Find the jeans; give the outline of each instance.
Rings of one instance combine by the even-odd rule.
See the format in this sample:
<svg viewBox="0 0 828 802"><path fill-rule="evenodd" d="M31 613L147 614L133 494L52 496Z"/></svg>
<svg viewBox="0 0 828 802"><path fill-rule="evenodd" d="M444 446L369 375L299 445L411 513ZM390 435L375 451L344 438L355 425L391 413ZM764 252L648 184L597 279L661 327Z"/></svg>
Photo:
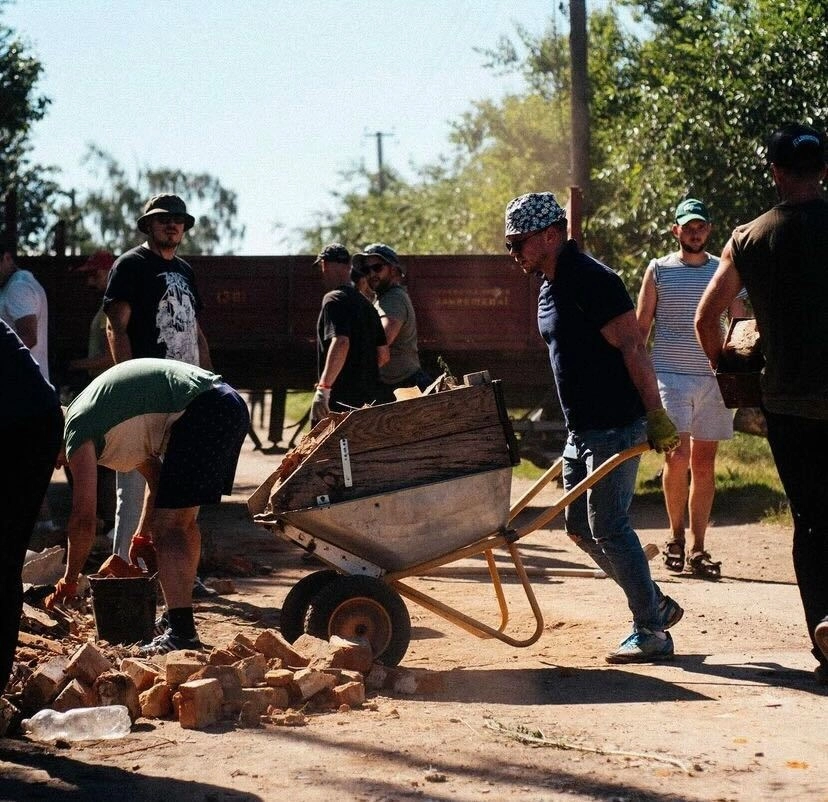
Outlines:
<svg viewBox="0 0 828 802"><path fill-rule="evenodd" d="M828 666L828 662L814 641L814 629L828 614L828 495L825 491L825 478L828 473L828 420L810 419L765 411L768 430L768 439L782 484L789 500L794 525L792 557L794 569L805 614L807 629L813 645L813 655L824 665Z"/></svg>
<svg viewBox="0 0 828 802"><path fill-rule="evenodd" d="M118 555L128 562L129 556L129 549L132 537L138 525L143 506L146 484L144 477L139 471L135 470L126 473L118 472L116 476L116 504L113 546L113 554Z"/></svg>
<svg viewBox="0 0 828 802"><path fill-rule="evenodd" d="M629 511L633 496L636 476L640 459L636 457L625 461L574 501L565 511L566 531L571 539L596 562L603 571L620 586L626 596L636 629L663 630L658 605L663 595L651 578L649 565L637 535L630 524ZM565 490L569 490L612 455L644 441L646 432L646 420L642 419L627 426L604 430L593 430L569 433L563 453L563 481Z"/></svg>

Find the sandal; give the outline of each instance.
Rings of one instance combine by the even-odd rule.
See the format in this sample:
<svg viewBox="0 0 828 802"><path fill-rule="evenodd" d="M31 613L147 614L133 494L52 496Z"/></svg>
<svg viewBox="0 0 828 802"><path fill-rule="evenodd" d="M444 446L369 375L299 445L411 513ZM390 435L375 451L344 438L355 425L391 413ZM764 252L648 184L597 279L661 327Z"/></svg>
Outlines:
<svg viewBox="0 0 828 802"><path fill-rule="evenodd" d="M691 554L688 561L688 572L697 577L715 581L721 578L721 562L713 562L710 554L706 551Z"/></svg>
<svg viewBox="0 0 828 802"><path fill-rule="evenodd" d="M685 544L683 541L673 540L666 543L662 554L665 567L670 571L680 573L684 570L685 564Z"/></svg>

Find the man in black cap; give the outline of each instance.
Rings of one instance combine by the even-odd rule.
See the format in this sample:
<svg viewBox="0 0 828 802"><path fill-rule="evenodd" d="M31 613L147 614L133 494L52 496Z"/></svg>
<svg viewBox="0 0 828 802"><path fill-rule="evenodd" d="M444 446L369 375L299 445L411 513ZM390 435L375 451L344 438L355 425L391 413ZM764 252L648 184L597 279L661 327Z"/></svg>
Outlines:
<svg viewBox="0 0 828 802"><path fill-rule="evenodd" d="M566 213L549 191L518 196L507 205L505 216L506 248L525 273L544 276L538 299L538 329L548 346L553 373L568 432L563 455L563 478L565 490L570 490L610 456L648 440L657 451L669 452L679 445L678 432L662 406L654 371L638 327L632 302L618 274L579 250L576 241L568 239ZM668 629L680 620L684 610L671 598L664 596L651 577L647 560L629 517L639 459L635 457L621 464L565 509L566 534L624 591L633 620L633 632L605 659L611 663L636 663L672 659L675 650Z"/></svg>
<svg viewBox="0 0 828 802"><path fill-rule="evenodd" d="M379 367L388 361L389 355L386 339L379 317L373 306L350 282L350 254L344 246L333 242L321 250L314 263L320 266L326 286L330 288L323 299L317 326L318 381L311 411L311 426L315 425L330 412L344 412L376 401L378 392Z"/></svg>
<svg viewBox="0 0 828 802"><path fill-rule="evenodd" d="M768 440L794 517L793 562L805 614L807 629L818 665L815 671L818 682L828 685L828 496L824 490L824 478L828 470L828 316L824 310L828 291L828 204L821 191L826 175L826 134L808 125L790 124L774 132L768 143L767 159L781 202L752 221L736 228L724 249L719 266L699 304L696 315L697 337L715 370L723 347L719 316L744 286L754 309L765 364L762 377L762 402L767 422Z"/></svg>
<svg viewBox="0 0 828 802"><path fill-rule="evenodd" d="M137 229L147 237L145 242L121 255L113 264L103 301L103 308L107 318L107 335L114 360L117 364L133 358L148 357L174 359L211 370L212 364L206 339L197 320L202 307L191 265L176 255L186 231L193 227L195 220L180 197L172 194L158 194L149 199L137 221ZM117 502L113 552L128 560L130 540L138 524L146 483L137 471L117 474Z"/></svg>

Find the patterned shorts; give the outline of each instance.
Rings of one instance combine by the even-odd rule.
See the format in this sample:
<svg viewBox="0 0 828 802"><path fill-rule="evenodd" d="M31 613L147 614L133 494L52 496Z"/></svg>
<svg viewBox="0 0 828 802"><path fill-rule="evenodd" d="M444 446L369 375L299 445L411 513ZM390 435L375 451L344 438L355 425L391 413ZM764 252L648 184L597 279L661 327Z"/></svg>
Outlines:
<svg viewBox="0 0 828 802"><path fill-rule="evenodd" d="M249 412L246 404L234 389L224 382L214 388L201 394L188 405L184 413L171 427L169 440L163 459L156 502L156 508L179 509L220 502L221 496L231 493L240 450L249 428Z"/></svg>

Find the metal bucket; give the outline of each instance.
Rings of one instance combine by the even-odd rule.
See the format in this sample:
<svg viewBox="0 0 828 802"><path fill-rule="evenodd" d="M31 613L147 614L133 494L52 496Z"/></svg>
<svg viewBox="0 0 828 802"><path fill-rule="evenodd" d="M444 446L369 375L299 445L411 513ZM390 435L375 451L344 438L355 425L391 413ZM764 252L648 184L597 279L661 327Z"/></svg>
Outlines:
<svg viewBox="0 0 828 802"><path fill-rule="evenodd" d="M114 644L131 644L150 640L153 635L156 609L156 577L140 577L118 578L90 575L89 579L91 587L93 614L98 639Z"/></svg>

